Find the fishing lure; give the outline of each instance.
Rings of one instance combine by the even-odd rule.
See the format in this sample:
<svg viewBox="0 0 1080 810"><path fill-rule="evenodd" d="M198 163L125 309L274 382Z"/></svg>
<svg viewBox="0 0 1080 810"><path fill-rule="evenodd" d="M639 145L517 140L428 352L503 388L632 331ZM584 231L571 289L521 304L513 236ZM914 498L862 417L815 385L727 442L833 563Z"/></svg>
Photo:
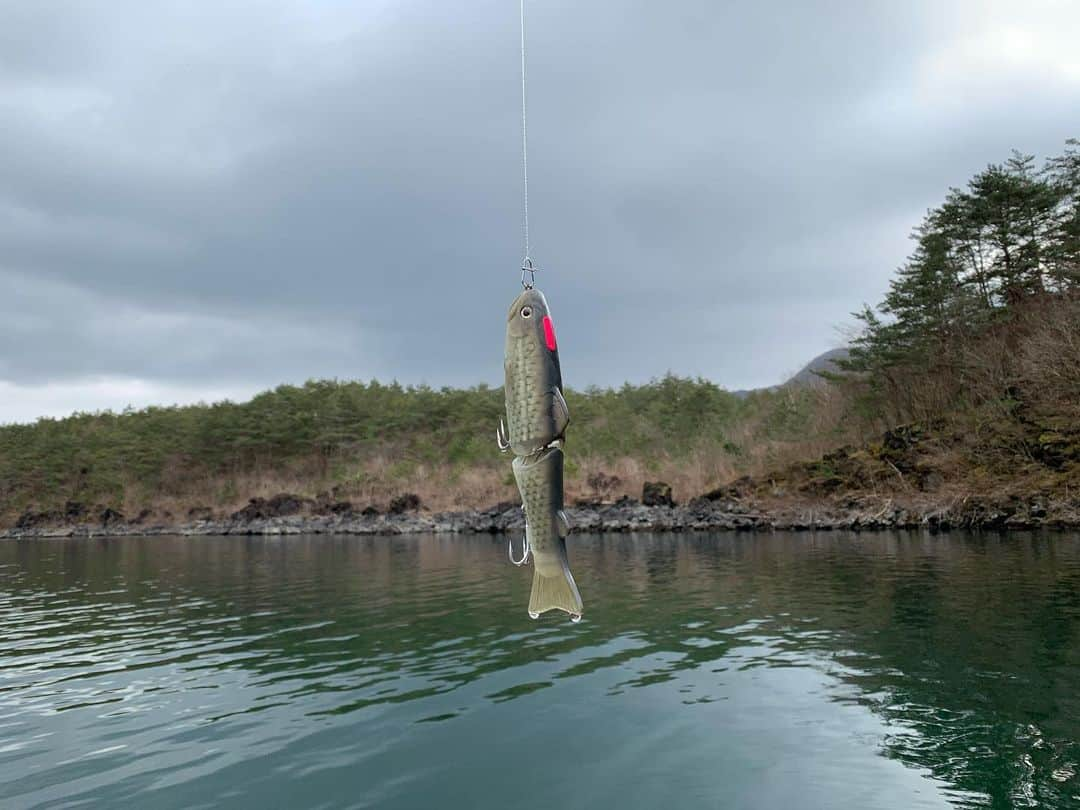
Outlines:
<svg viewBox="0 0 1080 810"><path fill-rule="evenodd" d="M552 609L564 610L576 622L584 612L582 601L568 563L565 540L571 529L564 508L563 465L563 443L570 416L562 390L561 370L554 327L545 297L539 290L527 285L508 310L504 360L506 421L501 423L496 437L501 451L514 453L513 472L521 496L526 522L524 549L520 559L514 559L511 544L510 559L517 565L525 564L531 555L534 561L534 575L528 611L532 618Z"/></svg>
<svg viewBox="0 0 1080 810"><path fill-rule="evenodd" d="M563 507L563 442L570 415L562 392L561 370L555 333L548 305L542 293L534 288L535 268L529 254L528 162L526 115L526 55L525 0L520 1L521 43L523 212L524 254L521 276L523 290L508 310L504 360L506 422L501 422L496 436L501 452L514 452L513 470L526 518L524 545L521 559L514 559L512 540L509 551L512 563L523 566L532 555L534 562L534 575L528 611L532 619L555 608L567 612L573 621L581 621L583 603L568 565L565 540L571 529Z"/></svg>

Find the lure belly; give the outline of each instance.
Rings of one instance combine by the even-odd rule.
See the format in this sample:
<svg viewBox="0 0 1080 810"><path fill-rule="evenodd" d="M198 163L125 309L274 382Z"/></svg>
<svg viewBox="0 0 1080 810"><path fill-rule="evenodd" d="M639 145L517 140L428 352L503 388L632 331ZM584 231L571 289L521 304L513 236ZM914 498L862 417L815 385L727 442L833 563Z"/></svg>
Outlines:
<svg viewBox="0 0 1080 810"><path fill-rule="evenodd" d="M515 300L508 311L504 360L506 420L497 433L500 449L514 452L513 469L526 517L525 552L520 563L526 562L531 551L534 561L534 576L529 612L534 618L549 610L560 609L579 619L584 608L569 566L564 543L570 527L563 508L563 440L569 421L569 413L562 391L562 382L556 337L546 300L540 291L528 287Z"/></svg>

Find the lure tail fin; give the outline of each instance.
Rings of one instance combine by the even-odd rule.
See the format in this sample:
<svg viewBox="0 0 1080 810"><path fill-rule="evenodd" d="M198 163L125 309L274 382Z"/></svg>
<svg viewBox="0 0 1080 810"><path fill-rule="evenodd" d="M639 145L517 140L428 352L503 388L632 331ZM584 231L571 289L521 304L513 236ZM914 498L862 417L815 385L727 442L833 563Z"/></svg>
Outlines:
<svg viewBox="0 0 1080 810"><path fill-rule="evenodd" d="M539 566L535 569L528 611L533 618L537 618L540 614L555 609L563 610L576 620L583 614L583 604L578 589L568 566L564 563L552 574L541 573Z"/></svg>

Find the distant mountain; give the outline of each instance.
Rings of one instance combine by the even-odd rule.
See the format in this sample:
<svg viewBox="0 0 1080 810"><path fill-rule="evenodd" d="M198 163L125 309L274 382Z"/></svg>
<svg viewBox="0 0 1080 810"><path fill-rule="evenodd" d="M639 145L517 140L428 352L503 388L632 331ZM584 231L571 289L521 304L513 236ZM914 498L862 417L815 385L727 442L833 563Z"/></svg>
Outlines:
<svg viewBox="0 0 1080 810"><path fill-rule="evenodd" d="M842 370L835 363L849 357L849 350L845 348L838 348L824 352L813 359L794 375L782 384L786 386L795 385L807 385L812 386L821 384L825 382L818 372L838 372Z"/></svg>
<svg viewBox="0 0 1080 810"><path fill-rule="evenodd" d="M825 352L812 359L801 369L787 380L779 385L760 389L738 390L730 392L737 396L744 397L756 391L771 390L788 386L816 386L824 384L824 379L819 376L819 372L837 372L841 370L836 364L839 360L847 359L850 351L846 348L837 348Z"/></svg>

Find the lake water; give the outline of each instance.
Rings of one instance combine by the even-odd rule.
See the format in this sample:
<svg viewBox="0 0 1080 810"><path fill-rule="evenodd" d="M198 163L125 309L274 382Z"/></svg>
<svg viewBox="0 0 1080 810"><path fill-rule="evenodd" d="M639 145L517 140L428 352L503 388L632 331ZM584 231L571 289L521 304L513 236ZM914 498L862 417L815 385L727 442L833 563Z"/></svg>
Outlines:
<svg viewBox="0 0 1080 810"><path fill-rule="evenodd" d="M580 625L552 615L534 623L525 615L531 571L508 565L503 537L137 538L0 542L0 807L279 808L770 808L1079 807L1080 786L1080 535L941 536L819 533L763 535L572 536L570 554L587 610Z"/></svg>

